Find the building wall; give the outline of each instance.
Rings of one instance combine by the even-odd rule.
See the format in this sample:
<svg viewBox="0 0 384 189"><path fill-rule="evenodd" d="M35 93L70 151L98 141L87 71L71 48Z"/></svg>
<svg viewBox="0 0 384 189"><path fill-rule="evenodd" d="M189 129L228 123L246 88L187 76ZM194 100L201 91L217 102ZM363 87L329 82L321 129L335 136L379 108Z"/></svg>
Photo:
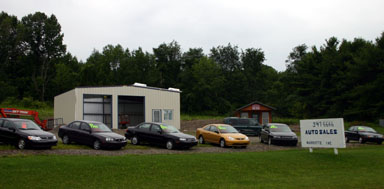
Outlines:
<svg viewBox="0 0 384 189"><path fill-rule="evenodd" d="M152 122L152 110L155 109L173 109L173 120L169 121L164 121L164 117L162 114L162 122L175 126L176 128L180 128L180 93L166 90L160 90L140 87L130 86L124 86L120 87L106 87L84 88L77 88L73 90L76 96L76 100L75 107L68 110L71 111L75 110L74 120L83 120L83 94L111 95L112 95L112 122L113 128L118 128L118 95L131 96L144 96L145 100L145 121ZM56 110L56 103L55 108Z"/></svg>
<svg viewBox="0 0 384 189"><path fill-rule="evenodd" d="M55 97L54 100L54 117L55 119L59 118L63 118L63 123L66 124L70 123L71 122L76 119L75 117L77 108L76 107L76 102L75 89L72 90Z"/></svg>

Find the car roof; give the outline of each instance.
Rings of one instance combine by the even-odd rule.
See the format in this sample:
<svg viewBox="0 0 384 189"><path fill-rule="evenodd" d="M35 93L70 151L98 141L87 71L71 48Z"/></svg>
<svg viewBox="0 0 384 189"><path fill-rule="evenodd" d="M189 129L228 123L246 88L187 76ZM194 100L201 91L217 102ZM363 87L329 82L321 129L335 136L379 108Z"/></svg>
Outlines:
<svg viewBox="0 0 384 189"><path fill-rule="evenodd" d="M0 118L0 119L14 121L31 121L33 120L19 118Z"/></svg>
<svg viewBox="0 0 384 189"><path fill-rule="evenodd" d="M275 125L286 125L289 126L287 124L281 123L269 123L267 124L268 126Z"/></svg>
<svg viewBox="0 0 384 189"><path fill-rule="evenodd" d="M212 126L210 125L215 126L229 126L233 127L231 125L225 124L209 124L206 126Z"/></svg>

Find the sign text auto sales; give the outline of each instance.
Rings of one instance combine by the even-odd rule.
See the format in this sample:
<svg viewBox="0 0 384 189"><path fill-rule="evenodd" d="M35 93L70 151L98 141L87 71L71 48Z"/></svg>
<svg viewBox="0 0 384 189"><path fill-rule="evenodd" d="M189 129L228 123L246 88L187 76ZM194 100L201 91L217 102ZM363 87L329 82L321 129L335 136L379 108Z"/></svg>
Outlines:
<svg viewBox="0 0 384 189"><path fill-rule="evenodd" d="M337 119L328 119L306 120L301 120L300 123L301 135L301 139L302 147L306 147L331 148L345 148L344 131L344 126L342 117Z"/></svg>

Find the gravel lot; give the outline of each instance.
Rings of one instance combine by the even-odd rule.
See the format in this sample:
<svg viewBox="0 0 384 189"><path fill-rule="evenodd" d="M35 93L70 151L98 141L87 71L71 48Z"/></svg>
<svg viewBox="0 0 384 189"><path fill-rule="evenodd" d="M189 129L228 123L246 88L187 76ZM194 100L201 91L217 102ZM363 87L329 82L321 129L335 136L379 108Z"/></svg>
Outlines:
<svg viewBox="0 0 384 189"><path fill-rule="evenodd" d="M138 149L124 148L121 150L104 150L82 149L59 149L45 150L33 149L19 150L15 149L7 150L0 150L0 156L27 155L48 155L52 154L57 155L97 155L116 156L128 154L138 154L136 155L145 154L183 154L206 153L222 153L245 152L251 152L274 151L278 150L301 149L301 145L300 143L296 146L285 146L269 145L260 143L259 137L250 137L251 143L246 149L240 148L221 148L217 145L207 145L194 147L188 150L168 150L164 148L153 146L145 145L148 147L145 149ZM181 125L181 131L188 133L193 135L196 129L203 126L207 124L216 123L222 123L217 120L197 120L195 121L183 121ZM346 148L356 147L367 144L352 143L348 143ZM295 130L295 132L301 131L297 125L294 125L290 127ZM114 132L124 135L125 130L114 130ZM53 130L49 131L57 135L58 127ZM128 145L132 145L129 142L128 140ZM61 141L59 138L59 144Z"/></svg>

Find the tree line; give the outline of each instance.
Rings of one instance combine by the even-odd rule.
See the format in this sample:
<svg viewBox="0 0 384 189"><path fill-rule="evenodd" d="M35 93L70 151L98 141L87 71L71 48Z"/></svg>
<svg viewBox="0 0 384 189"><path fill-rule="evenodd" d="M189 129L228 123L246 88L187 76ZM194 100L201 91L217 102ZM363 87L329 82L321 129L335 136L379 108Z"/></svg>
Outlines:
<svg viewBox="0 0 384 189"><path fill-rule="evenodd" d="M383 116L384 97L384 33L374 42L358 38L353 41L339 40L333 37L329 39L319 49L315 47L309 48L304 44L293 48L286 61L287 69L281 73L264 63L265 55L261 48L240 49L238 46L229 44L212 48L206 55L202 48L191 48L184 52L176 41L161 44L150 52L144 51L140 48L131 50L120 45L107 45L100 51L94 50L84 63L79 61L66 50L60 24L54 15L48 16L40 12L28 15L20 19L2 11L0 18L0 102L12 97L19 99L27 97L42 101L52 102L55 96L79 86L97 86L128 85L138 82L151 86L165 88L172 87L181 89L181 108L183 113L198 114L230 114L237 108L256 100L268 104L277 108L276 114L286 117L311 118L316 117L345 117L349 119L376 119Z"/></svg>

